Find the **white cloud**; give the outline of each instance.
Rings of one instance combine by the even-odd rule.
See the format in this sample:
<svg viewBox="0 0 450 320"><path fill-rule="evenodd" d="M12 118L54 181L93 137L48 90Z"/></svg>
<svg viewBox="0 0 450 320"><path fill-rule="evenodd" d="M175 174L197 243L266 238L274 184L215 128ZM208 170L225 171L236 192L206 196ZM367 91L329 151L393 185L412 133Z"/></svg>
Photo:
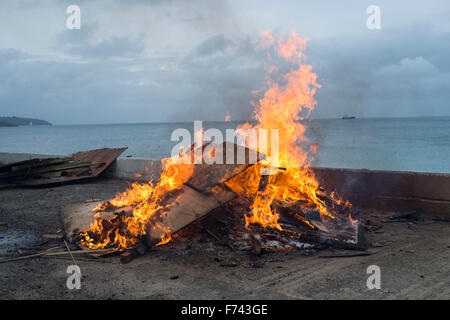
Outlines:
<svg viewBox="0 0 450 320"><path fill-rule="evenodd" d="M412 59L407 57L402 59L396 64L390 64L382 67L374 73L377 75L388 76L416 77L419 76L424 76L433 75L439 73L439 70L432 64L427 60L420 56Z"/></svg>

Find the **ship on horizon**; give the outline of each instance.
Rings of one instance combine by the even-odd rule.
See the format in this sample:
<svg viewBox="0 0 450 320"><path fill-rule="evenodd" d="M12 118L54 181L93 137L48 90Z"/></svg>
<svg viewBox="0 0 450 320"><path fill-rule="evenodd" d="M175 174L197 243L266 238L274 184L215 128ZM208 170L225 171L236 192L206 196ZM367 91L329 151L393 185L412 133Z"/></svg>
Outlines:
<svg viewBox="0 0 450 320"><path fill-rule="evenodd" d="M357 118L355 116L343 115L342 118L344 120L353 119Z"/></svg>

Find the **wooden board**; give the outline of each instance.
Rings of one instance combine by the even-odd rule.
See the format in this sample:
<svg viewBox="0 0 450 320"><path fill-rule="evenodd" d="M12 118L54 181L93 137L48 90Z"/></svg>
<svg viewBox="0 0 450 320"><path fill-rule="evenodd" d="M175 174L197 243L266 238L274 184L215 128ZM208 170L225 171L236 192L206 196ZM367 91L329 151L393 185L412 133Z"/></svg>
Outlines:
<svg viewBox="0 0 450 320"><path fill-rule="evenodd" d="M0 176L7 176L13 172L27 171L31 169L40 168L51 165L63 163L66 161L71 160L70 158L48 158L46 159L35 159L27 160L11 163L5 164L0 166Z"/></svg>
<svg viewBox="0 0 450 320"><path fill-rule="evenodd" d="M78 231L85 230L89 229L90 225L95 219L95 213L91 211L99 204L95 202L90 202L88 203L83 203L75 204L64 206L60 209L60 213L62 220L66 238L68 241L72 241L72 236ZM114 215L108 212L106 212L101 215L108 218L112 218Z"/></svg>
<svg viewBox="0 0 450 320"><path fill-rule="evenodd" d="M169 229L171 234L176 232L207 214L214 209L227 202L233 199L236 195L225 187L217 186L212 191L207 194L199 192L188 186L183 185L181 189L181 193L176 195L173 200L171 208L162 216L155 217L151 222L147 231L147 242L150 248L161 241L161 236Z"/></svg>
<svg viewBox="0 0 450 320"><path fill-rule="evenodd" d="M265 156L253 150L228 142L224 142L223 144L219 145L212 143L203 147L203 149L215 150L215 158L222 159L222 164L195 164L194 171L191 177L186 184L202 192L207 192L214 186L227 181L240 173L253 164L253 160L261 160L265 158ZM227 155L233 155L231 163L227 163ZM238 154L244 155L243 159L238 160Z"/></svg>
<svg viewBox="0 0 450 320"><path fill-rule="evenodd" d="M87 171L83 170L80 175L70 176L65 175L53 177L32 179L20 181L17 182L22 185L30 186L51 185L96 177L102 172L121 154L128 148L124 147L115 149L111 148L106 148L79 152L69 156L70 158L83 163L90 162L90 164Z"/></svg>

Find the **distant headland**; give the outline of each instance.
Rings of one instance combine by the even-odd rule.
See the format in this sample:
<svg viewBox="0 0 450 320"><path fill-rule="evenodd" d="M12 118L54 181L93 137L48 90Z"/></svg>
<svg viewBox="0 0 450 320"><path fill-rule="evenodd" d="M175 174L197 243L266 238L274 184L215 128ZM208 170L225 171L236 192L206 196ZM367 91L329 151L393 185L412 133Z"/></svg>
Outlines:
<svg viewBox="0 0 450 320"><path fill-rule="evenodd" d="M12 117L1 117L0 115L0 127L6 127L27 126L48 125L53 125L49 122L44 120L30 118Z"/></svg>

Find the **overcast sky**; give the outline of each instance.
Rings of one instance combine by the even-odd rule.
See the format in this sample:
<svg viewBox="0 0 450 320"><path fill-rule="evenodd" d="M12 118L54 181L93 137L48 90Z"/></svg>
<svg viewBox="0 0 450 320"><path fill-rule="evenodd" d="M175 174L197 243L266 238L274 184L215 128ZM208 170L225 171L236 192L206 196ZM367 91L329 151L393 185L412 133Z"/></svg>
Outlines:
<svg viewBox="0 0 450 320"><path fill-rule="evenodd" d="M3 0L0 4L0 115L42 118L56 124L148 122L205 120L223 120L228 113L233 120L248 119L252 116L252 91L264 87L265 53L254 50L254 44L263 29L282 34L293 30L308 39L307 60L312 65L323 87L317 91L318 105L313 115L317 118L331 118L349 114L359 117L450 116L450 4L448 0L408 1L355 0L329 1L238 0L234 1L188 0L118 0L114 1L62 0L33 1ZM71 3L81 7L81 30L68 30L66 26L66 9ZM381 8L381 30L368 30L366 8L373 3Z"/></svg>

